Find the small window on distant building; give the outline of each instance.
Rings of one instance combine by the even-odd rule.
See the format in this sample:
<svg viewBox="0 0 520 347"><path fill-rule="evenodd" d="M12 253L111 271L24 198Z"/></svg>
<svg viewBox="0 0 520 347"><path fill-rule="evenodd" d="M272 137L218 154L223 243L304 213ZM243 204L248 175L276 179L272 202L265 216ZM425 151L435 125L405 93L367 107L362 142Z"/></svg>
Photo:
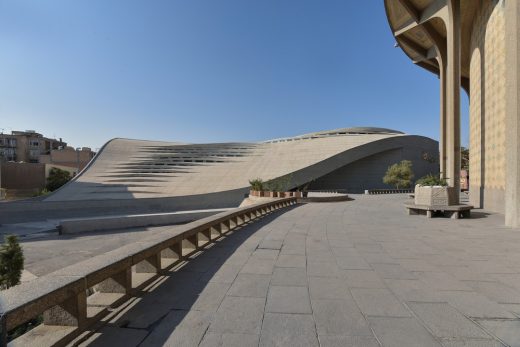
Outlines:
<svg viewBox="0 0 520 347"><path fill-rule="evenodd" d="M40 151L38 150L30 150L29 152L31 158L38 158L40 153Z"/></svg>

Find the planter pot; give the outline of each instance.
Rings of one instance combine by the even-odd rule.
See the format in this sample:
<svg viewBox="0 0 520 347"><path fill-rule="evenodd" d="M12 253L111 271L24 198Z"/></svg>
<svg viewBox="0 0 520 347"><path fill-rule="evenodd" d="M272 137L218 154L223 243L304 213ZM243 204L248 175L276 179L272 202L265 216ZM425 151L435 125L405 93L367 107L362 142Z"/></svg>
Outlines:
<svg viewBox="0 0 520 347"><path fill-rule="evenodd" d="M277 192L270 191L265 193L269 194L267 196L271 198L273 198L277 197Z"/></svg>
<svg viewBox="0 0 520 347"><path fill-rule="evenodd" d="M415 185L414 201L416 205L439 206L457 205L459 201L456 201L456 193L455 188L451 187L435 186L423 186Z"/></svg>
<svg viewBox="0 0 520 347"><path fill-rule="evenodd" d="M258 195L259 197L263 197L265 192L263 191L258 191Z"/></svg>
<svg viewBox="0 0 520 347"><path fill-rule="evenodd" d="M302 192L298 191L294 192L294 197L299 198L303 197L302 196Z"/></svg>
<svg viewBox="0 0 520 347"><path fill-rule="evenodd" d="M251 190L250 191L249 195L252 196L256 196L257 191Z"/></svg>
<svg viewBox="0 0 520 347"><path fill-rule="evenodd" d="M284 198L286 195L286 193L284 192L279 192L277 193L279 198Z"/></svg>

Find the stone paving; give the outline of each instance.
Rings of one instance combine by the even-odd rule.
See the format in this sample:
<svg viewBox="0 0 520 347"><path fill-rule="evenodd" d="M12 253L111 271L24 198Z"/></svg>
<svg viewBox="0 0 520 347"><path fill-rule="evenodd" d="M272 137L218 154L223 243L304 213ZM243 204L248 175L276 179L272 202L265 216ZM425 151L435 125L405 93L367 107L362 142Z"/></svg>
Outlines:
<svg viewBox="0 0 520 347"><path fill-rule="evenodd" d="M214 245L180 268L161 278L147 290L147 294L135 299L106 318L107 324L81 344L92 346L356 346L377 347L435 346L456 347L520 346L520 230L502 228L503 216L476 212L475 218L464 220L407 216L402 205L407 199L404 195L393 196L355 196L355 201L303 205L267 216L260 221L244 227Z"/></svg>

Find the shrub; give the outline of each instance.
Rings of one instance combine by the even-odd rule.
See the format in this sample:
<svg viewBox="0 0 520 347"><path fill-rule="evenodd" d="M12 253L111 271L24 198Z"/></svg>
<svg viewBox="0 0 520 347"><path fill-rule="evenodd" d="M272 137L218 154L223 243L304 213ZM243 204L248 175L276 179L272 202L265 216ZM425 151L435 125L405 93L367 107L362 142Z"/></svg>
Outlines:
<svg viewBox="0 0 520 347"><path fill-rule="evenodd" d="M269 191L280 192L284 192L289 190L291 186L292 178L292 174L282 176L274 179L267 182L265 186Z"/></svg>
<svg viewBox="0 0 520 347"><path fill-rule="evenodd" d="M398 189L403 188L408 188L411 186L414 176L412 169L412 162L408 160L404 160L399 163L394 164L388 168L387 172L383 178L383 183L394 186Z"/></svg>
<svg viewBox="0 0 520 347"><path fill-rule="evenodd" d="M12 235L5 236L5 243L0 248L0 289L2 290L7 289L20 283L21 276L24 266L24 258L22 249L19 244L16 236Z"/></svg>
<svg viewBox="0 0 520 347"><path fill-rule="evenodd" d="M249 181L251 187L251 190L256 191L262 191L264 187L264 183L261 178L258 178L250 180Z"/></svg>
<svg viewBox="0 0 520 347"><path fill-rule="evenodd" d="M440 177L440 175L429 174L417 180L416 184L420 185L421 186L447 186L448 184L446 180L446 179Z"/></svg>
<svg viewBox="0 0 520 347"><path fill-rule="evenodd" d="M47 184L45 189L51 192L59 188L69 181L71 178L71 176L69 172L58 168L53 167L50 171L47 180Z"/></svg>

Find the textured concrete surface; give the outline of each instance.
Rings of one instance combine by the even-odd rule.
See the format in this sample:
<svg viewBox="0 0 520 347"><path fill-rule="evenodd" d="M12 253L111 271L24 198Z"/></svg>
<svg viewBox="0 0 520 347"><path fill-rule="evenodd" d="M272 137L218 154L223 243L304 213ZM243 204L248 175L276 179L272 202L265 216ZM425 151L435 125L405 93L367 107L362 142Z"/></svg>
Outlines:
<svg viewBox="0 0 520 347"><path fill-rule="evenodd" d="M364 170L356 170L357 177L349 177L349 181L363 182L370 187L355 187L359 189L376 188L382 184L379 171L400 160L408 159L413 161L415 171L419 177L437 168L436 164L423 160L423 153L436 154L437 142L425 137L405 134L387 129L338 129L277 141L249 143L185 144L124 139L113 139L104 146L86 170L61 189L46 197L45 201L101 200L179 197L220 192L222 197L232 191L249 188L249 180L258 177L265 181L286 175L292 174L289 189L315 180L339 168L375 154L383 153L376 161L363 163ZM385 166L376 170L372 165L383 162ZM330 186L326 188L344 188L341 186ZM272 165L275 160L279 165Z"/></svg>
<svg viewBox="0 0 520 347"><path fill-rule="evenodd" d="M367 347L384 346L519 346L520 319L520 230L502 227L503 216L476 211L473 219L452 220L445 218L426 219L422 216L407 216L402 205L407 200L406 196L359 196L350 202L308 204L270 215L258 222L239 229L180 268L166 275L149 292L113 314L104 328L98 331L82 345L102 345L110 340L111 346L361 346ZM136 338L117 341L130 329Z"/></svg>

